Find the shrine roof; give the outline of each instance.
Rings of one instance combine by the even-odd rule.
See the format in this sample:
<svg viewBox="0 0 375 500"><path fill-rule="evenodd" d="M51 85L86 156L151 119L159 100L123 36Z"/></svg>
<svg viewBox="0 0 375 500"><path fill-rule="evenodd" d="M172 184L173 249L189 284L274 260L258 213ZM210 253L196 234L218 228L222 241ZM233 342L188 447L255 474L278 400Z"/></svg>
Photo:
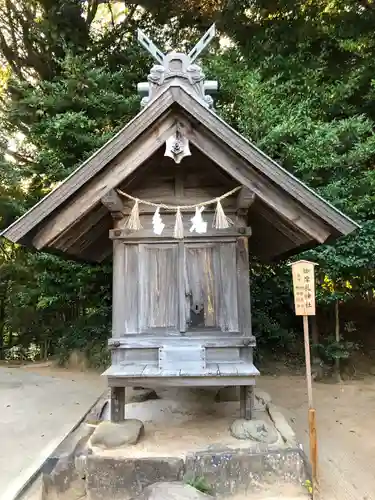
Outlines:
<svg viewBox="0 0 375 500"><path fill-rule="evenodd" d="M251 190L260 201L259 209L264 219L270 221L275 230L287 234L291 228L304 235L311 245L325 242L353 231L360 226L329 203L263 152L257 146L241 135L214 112L212 98L206 94L201 69L196 65L189 65L183 54L173 53L168 55L168 67L156 66L150 75L148 95L143 99L143 109L112 138L81 165L59 185L32 208L2 232L2 236L13 242L33 246L39 249L54 250L54 242L94 211L102 211L101 198L110 190L116 188L155 154L165 143L175 129L177 122L184 135L197 150L242 185ZM303 238L295 238L295 244L290 248L297 250L302 247ZM103 229L107 230L110 224L108 220ZM73 257L81 257L78 249ZM280 229L285 223L288 227ZM102 259L94 256L95 261Z"/></svg>

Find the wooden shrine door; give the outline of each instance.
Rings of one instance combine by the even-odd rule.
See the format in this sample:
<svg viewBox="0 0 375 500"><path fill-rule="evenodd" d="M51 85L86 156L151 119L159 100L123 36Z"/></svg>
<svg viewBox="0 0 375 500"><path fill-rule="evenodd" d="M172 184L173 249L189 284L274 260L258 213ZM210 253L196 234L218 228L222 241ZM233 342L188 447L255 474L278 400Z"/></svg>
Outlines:
<svg viewBox="0 0 375 500"><path fill-rule="evenodd" d="M139 331L143 333L194 334L205 334L223 332L239 332L236 259L236 242L196 242L192 243L183 241L174 243L148 243L139 245L139 285L138 289Z"/></svg>
<svg viewBox="0 0 375 500"><path fill-rule="evenodd" d="M185 305L185 321L187 332L201 331L202 333L217 332L238 332L237 278L236 265L236 246L234 242L214 243L187 243L184 247Z"/></svg>

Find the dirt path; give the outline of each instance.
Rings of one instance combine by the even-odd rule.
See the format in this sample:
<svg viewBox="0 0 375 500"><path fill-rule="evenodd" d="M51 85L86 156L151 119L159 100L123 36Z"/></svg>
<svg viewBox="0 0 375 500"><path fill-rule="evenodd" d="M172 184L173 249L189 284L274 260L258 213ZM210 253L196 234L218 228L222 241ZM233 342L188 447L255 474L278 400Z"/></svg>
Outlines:
<svg viewBox="0 0 375 500"><path fill-rule="evenodd" d="M337 385L318 383L314 384L314 396L317 413L319 448L319 458L321 482L321 500L375 500L375 469L374 465L375 451L375 376L361 381L349 382ZM280 406L308 454L308 448L306 390L306 385L303 377L297 376L280 375L276 377L262 375L257 386L269 393L276 405ZM37 373L60 378L72 378L72 373L66 370L59 370L51 367L39 368L29 368ZM74 379L95 379L98 375L74 373Z"/></svg>
<svg viewBox="0 0 375 500"><path fill-rule="evenodd" d="M375 379L371 378L366 380L349 382L341 385L322 384L318 383L314 385L314 394L317 417L322 500L375 500L375 469L374 465L375 451L374 419L375 413ZM280 376L276 377L261 377L258 385L272 396L274 403L281 407L295 430L305 449L308 454L307 414L306 403L307 398L304 378L295 376Z"/></svg>

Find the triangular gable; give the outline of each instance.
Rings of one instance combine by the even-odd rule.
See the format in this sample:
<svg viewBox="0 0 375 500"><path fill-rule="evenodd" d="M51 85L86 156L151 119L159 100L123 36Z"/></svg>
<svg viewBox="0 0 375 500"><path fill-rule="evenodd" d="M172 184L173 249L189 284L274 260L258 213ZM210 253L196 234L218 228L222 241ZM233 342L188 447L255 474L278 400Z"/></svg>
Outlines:
<svg viewBox="0 0 375 500"><path fill-rule="evenodd" d="M61 183L23 215L0 234L14 243L20 243L31 244L30 238L37 226L42 223L99 173L115 158L127 148L162 116L168 111L173 103L173 96L167 89L157 98L159 99L140 112L113 137L76 169Z"/></svg>
<svg viewBox="0 0 375 500"><path fill-rule="evenodd" d="M53 247L53 241L100 203L100 199L111 189L116 187L137 169L161 147L169 137L177 119L184 127L184 131L193 145L240 183L252 190L263 203L259 208L265 220L270 220L272 213L276 214L274 225L286 223L285 234L294 226L302 234L307 235L312 242L321 243L332 237L348 234L359 226L323 199L234 130L212 111L202 104L189 90L177 80L173 80L158 96L113 138L87 160L60 185L1 234L12 241L36 245L39 249ZM298 237L294 240L296 249L300 246Z"/></svg>

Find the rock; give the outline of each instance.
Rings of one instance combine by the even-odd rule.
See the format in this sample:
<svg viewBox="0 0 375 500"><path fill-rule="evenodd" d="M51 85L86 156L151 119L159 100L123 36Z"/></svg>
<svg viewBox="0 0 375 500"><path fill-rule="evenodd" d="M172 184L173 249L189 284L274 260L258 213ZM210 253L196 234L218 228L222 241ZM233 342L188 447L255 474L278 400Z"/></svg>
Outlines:
<svg viewBox="0 0 375 500"><path fill-rule="evenodd" d="M269 394L263 391L259 390L255 390L255 394L254 409L256 411L264 411L266 410L266 406L271 403L271 398Z"/></svg>
<svg viewBox="0 0 375 500"><path fill-rule="evenodd" d="M126 388L126 402L129 403L135 403L142 402L150 400L158 399L158 397L155 391L151 389L139 388Z"/></svg>
<svg viewBox="0 0 375 500"><path fill-rule="evenodd" d="M287 421L282 413L278 410L276 406L271 403L268 406L270 418L272 419L274 425L281 436L283 440L288 446L293 447L297 447L298 445L297 439L295 434L293 430Z"/></svg>
<svg viewBox="0 0 375 500"><path fill-rule="evenodd" d="M91 438L91 446L106 449L121 448L136 444L144 431L144 425L140 420L130 419L120 423L114 423L106 421L100 423L94 432Z"/></svg>
<svg viewBox="0 0 375 500"><path fill-rule="evenodd" d="M231 424L230 431L232 436L238 439L247 439L263 443L270 444L275 443L278 439L278 434L276 430L269 424L264 421L260 420L253 420L237 419Z"/></svg>
<svg viewBox="0 0 375 500"><path fill-rule="evenodd" d="M132 500L208 500L214 497L201 492L189 485L179 482L159 482L146 487L141 494Z"/></svg>

